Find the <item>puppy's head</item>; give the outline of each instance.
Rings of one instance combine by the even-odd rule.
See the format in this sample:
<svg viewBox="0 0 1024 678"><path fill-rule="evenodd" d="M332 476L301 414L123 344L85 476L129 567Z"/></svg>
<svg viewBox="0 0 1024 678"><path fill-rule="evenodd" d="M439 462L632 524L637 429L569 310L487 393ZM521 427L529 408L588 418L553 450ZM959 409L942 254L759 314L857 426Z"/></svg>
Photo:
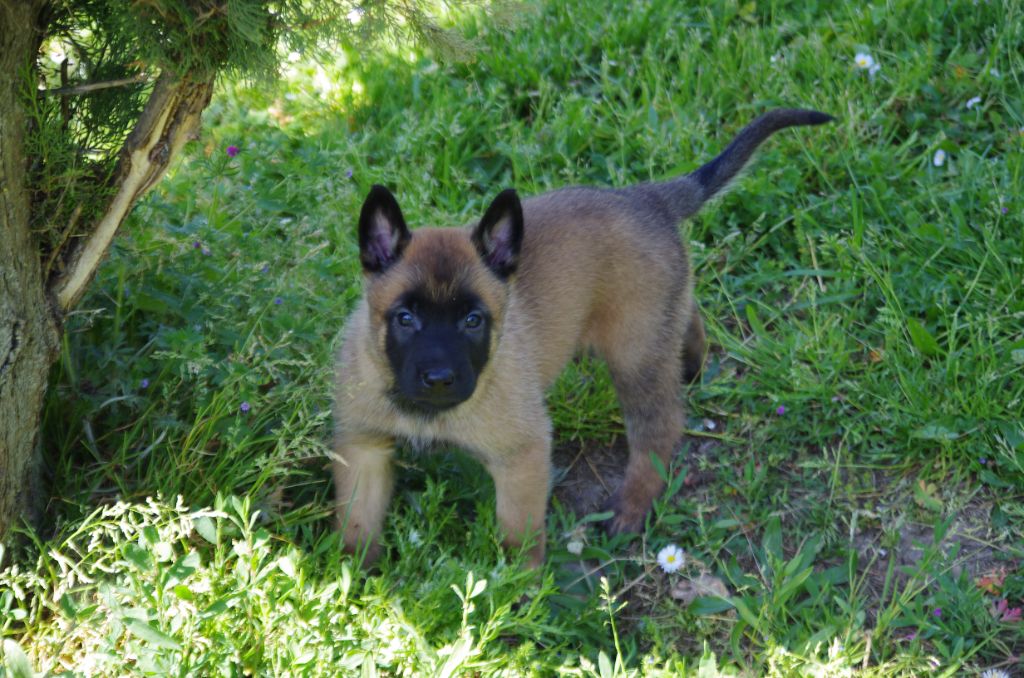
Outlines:
<svg viewBox="0 0 1024 678"><path fill-rule="evenodd" d="M522 209L516 193L510 189L497 196L473 231L444 228L409 231L395 197L383 186L374 186L364 202L359 221L359 240L375 352L392 377L389 394L395 405L406 412L431 417L463 403L474 394L479 378L495 348L501 332L509 292L508 283L517 266L523 235Z"/></svg>

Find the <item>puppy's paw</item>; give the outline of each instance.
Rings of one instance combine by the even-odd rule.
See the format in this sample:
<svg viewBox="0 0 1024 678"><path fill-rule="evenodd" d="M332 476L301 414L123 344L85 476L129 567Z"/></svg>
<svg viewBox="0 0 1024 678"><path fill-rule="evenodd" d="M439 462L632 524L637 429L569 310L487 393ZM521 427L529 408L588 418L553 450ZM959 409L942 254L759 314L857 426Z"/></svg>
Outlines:
<svg viewBox="0 0 1024 678"><path fill-rule="evenodd" d="M620 534L638 534L643 531L646 514L646 508L642 509L623 499L619 493L615 493L609 500L606 506L606 510L614 511L614 515L604 523L604 528L607 534L614 536Z"/></svg>

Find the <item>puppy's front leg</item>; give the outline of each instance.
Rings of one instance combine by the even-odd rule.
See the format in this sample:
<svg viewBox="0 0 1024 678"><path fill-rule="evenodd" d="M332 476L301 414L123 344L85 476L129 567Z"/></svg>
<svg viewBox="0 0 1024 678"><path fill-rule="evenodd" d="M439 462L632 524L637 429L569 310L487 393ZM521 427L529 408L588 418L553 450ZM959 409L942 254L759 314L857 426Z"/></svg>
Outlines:
<svg viewBox="0 0 1024 678"><path fill-rule="evenodd" d="M532 443L517 453L490 456L484 461L495 483L498 524L503 532L503 544L510 550L518 549L531 535L536 535L536 543L528 550L527 563L530 568L539 568L543 564L545 544L545 519L550 483L550 440L540 440Z"/></svg>
<svg viewBox="0 0 1024 678"><path fill-rule="evenodd" d="M375 561L381 552L378 538L382 529L384 518L393 490L392 458L394 454L394 442L384 437L339 435L335 445L336 458L333 463L336 494L336 513L338 528L343 530L345 550L350 553L354 553L364 546L368 546L365 563L369 564Z"/></svg>

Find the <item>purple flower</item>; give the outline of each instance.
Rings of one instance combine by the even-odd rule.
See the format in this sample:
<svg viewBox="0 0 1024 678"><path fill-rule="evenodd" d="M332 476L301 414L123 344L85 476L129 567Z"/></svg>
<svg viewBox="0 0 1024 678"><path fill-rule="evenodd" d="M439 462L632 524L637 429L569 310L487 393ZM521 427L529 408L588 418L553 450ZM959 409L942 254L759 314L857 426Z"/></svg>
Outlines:
<svg viewBox="0 0 1024 678"><path fill-rule="evenodd" d="M780 416L784 415L786 412L786 407L783 405L781 405L776 408L776 413L779 417Z"/></svg>
<svg viewBox="0 0 1024 678"><path fill-rule="evenodd" d="M197 240L195 241L194 241L192 246L193 246L194 249L199 249L201 246L201 242Z"/></svg>
<svg viewBox="0 0 1024 678"><path fill-rule="evenodd" d="M240 404L240 408L241 412L246 413L250 411L251 407L250 403L248 401L244 401Z"/></svg>
<svg viewBox="0 0 1024 678"><path fill-rule="evenodd" d="M933 615L936 617L941 617L942 613L942 608L938 607L933 610Z"/></svg>
<svg viewBox="0 0 1024 678"><path fill-rule="evenodd" d="M238 155L240 151L238 147L233 145L229 145L226 150L226 154L232 159Z"/></svg>
<svg viewBox="0 0 1024 678"><path fill-rule="evenodd" d="M145 389L149 387L150 382L148 378L143 378L140 383L139 386L140 389Z"/></svg>
<svg viewBox="0 0 1024 678"><path fill-rule="evenodd" d="M274 304L276 305L280 305L284 302L283 301L282 297L275 297L274 300Z"/></svg>
<svg viewBox="0 0 1024 678"><path fill-rule="evenodd" d="M1009 210L1008 207L1004 206L1001 209L1001 213L1004 215L1008 214Z"/></svg>
<svg viewBox="0 0 1024 678"><path fill-rule="evenodd" d="M264 264L261 269L261 273L267 273L269 270L269 265L265 264Z"/></svg>
<svg viewBox="0 0 1024 678"><path fill-rule="evenodd" d="M987 459L986 457L983 457L979 458L979 463L982 465L986 465L988 460Z"/></svg>
<svg viewBox="0 0 1024 678"><path fill-rule="evenodd" d="M346 170L345 175L346 178L352 178L353 174L353 170L351 168Z"/></svg>

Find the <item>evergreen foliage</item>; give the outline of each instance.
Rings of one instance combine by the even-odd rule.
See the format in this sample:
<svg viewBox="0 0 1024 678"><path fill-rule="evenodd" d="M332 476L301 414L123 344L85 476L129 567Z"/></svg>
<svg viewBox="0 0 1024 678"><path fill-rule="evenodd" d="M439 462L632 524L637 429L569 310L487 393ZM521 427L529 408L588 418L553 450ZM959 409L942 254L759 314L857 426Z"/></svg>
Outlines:
<svg viewBox="0 0 1024 678"><path fill-rule="evenodd" d="M316 1L304 0L149 0L127 3L120 0L63 0L50 8L35 65L25 73L24 104L32 123L26 141L33 201L33 222L47 278L60 272L61 256L77 237L85 236L113 191L122 145L138 119L158 74L168 74L196 82L209 82L222 75L233 79L270 80L277 76L282 55L294 51L317 60L339 45L367 47L380 41L413 37L429 43L447 58L462 58L471 53L471 45L456 32L442 28L434 19L436 7L426 0L355 2L351 0Z"/></svg>

